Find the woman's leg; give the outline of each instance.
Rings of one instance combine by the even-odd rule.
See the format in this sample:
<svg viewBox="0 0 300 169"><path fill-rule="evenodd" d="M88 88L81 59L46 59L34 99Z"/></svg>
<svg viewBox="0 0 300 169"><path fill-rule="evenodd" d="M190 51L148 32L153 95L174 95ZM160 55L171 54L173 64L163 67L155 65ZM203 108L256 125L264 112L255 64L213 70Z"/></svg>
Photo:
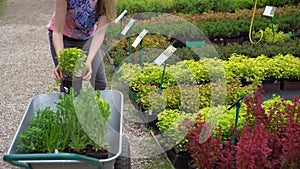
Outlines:
<svg viewBox="0 0 300 169"><path fill-rule="evenodd" d="M91 81L90 79L91 84L94 88L96 90L103 90L106 88L107 84L106 74L105 71L102 54L101 53L99 49L95 56L92 62L92 70ZM83 46L83 50L85 51L88 51L90 47L90 44L92 39L91 39L86 42L87 43Z"/></svg>

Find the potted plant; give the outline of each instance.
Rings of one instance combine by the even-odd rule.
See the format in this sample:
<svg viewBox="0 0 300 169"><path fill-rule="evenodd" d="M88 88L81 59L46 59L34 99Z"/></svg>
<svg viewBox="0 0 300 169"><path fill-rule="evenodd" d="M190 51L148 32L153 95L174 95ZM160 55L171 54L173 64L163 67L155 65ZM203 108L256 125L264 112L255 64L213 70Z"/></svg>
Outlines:
<svg viewBox="0 0 300 169"><path fill-rule="evenodd" d="M280 63L282 71L283 85L283 89L288 90L299 90L300 88L300 80L299 82L300 76L300 72L299 67L300 69L299 62L300 64L300 59L290 54L284 55L278 54L280 55L275 56L274 59L276 62Z"/></svg>
<svg viewBox="0 0 300 169"><path fill-rule="evenodd" d="M85 63L87 56L84 51L78 48L66 48L58 52L58 68L62 71L63 75L62 82L63 90L65 93L69 93L71 87L73 87L75 91L76 95L77 95L79 91L82 87L82 76L83 74L86 69L86 65Z"/></svg>
<svg viewBox="0 0 300 169"><path fill-rule="evenodd" d="M20 167L29 168L59 168L79 168L83 169L98 168L114 168L118 169L122 168L130 168L130 160L129 145L125 138L122 138L122 116L123 96L121 92L109 90L99 91L95 91L91 86L79 93L77 97L74 97L74 90L71 88L70 94L52 93L41 94L32 99L25 113L12 143L7 154L3 158L3 160Z"/></svg>
<svg viewBox="0 0 300 169"><path fill-rule="evenodd" d="M300 140L299 133L300 131L299 112L293 110L298 110L300 105L297 97L292 101L286 101L282 99L275 98L276 100L271 103L266 104L262 101L263 95L261 89L254 91L254 95L248 95L244 100L246 106L246 110L244 116L244 124L238 131L236 141L229 140L225 142L222 142L222 138L224 130L222 126L216 135L212 135L203 143L199 141L201 134L203 128L207 122L200 120L204 118L202 114L197 117L197 121L189 132L187 137L189 142L188 149L194 161L193 166L199 168L284 168L299 168L300 152Z"/></svg>
<svg viewBox="0 0 300 169"><path fill-rule="evenodd" d="M195 120L196 114L191 113L187 113L177 110L165 110L159 114L158 117L158 121L157 125L161 133L162 133L159 142L166 152L168 157L171 161L173 164L175 168L188 168L188 164L191 160L191 158L187 150L188 141L186 137L187 131L190 130L193 123L194 122L190 123L192 125L185 124L185 122L187 119L191 121Z"/></svg>
<svg viewBox="0 0 300 169"><path fill-rule="evenodd" d="M110 106L107 101L100 98L100 91L95 92L93 88L89 88L84 92L81 91L77 97L74 97L74 93L72 88L69 94L61 95L59 96L59 100L56 104L57 110L54 111L48 107L36 111L36 116L33 116L27 129L19 135L17 150L20 152L33 153L52 153L56 151L70 153L74 153L100 158L107 158L107 152L105 140L105 135L107 131L106 124L110 116Z"/></svg>

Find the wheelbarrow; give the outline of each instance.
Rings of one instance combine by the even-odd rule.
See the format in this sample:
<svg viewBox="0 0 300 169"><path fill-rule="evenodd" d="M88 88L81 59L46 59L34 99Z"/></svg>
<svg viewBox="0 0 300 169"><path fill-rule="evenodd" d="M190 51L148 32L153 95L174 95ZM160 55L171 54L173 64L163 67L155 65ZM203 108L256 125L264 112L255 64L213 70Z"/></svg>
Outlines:
<svg viewBox="0 0 300 169"><path fill-rule="evenodd" d="M123 97L122 92L110 90L104 90L100 92L102 98L108 102L111 109L110 118L107 124L108 131L105 137L108 147L108 157L104 159L99 159L78 154L66 153L29 154L20 153L17 151L17 147L19 136L27 127L30 122L30 120L35 114L37 110L49 107L54 111L56 110L56 102L58 102L58 97L60 93L50 93L38 95L31 99L21 122L7 153L3 158L6 161L14 165L28 169L98 169L127 169L131 168L130 157L130 150L128 140L122 136L122 126L123 104Z"/></svg>

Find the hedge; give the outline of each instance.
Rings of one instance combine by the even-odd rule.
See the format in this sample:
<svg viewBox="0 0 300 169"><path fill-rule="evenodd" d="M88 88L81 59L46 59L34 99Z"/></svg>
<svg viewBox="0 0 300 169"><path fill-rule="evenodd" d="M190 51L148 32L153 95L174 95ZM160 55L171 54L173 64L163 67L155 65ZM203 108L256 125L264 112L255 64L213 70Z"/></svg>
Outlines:
<svg viewBox="0 0 300 169"><path fill-rule="evenodd" d="M137 0L119 0L117 7L118 13L120 13L125 9L131 14L146 12L157 12L172 13L176 13L180 12L183 13L196 14L210 11L225 12L225 11L229 12L233 12L239 9L252 9L254 5L253 0L221 0L223 1L217 0L179 0L143 0L145 1ZM270 5L280 7L286 5L296 5L300 2L297 0L290 0L286 1L278 0L259 0L257 6L258 8L263 7Z"/></svg>

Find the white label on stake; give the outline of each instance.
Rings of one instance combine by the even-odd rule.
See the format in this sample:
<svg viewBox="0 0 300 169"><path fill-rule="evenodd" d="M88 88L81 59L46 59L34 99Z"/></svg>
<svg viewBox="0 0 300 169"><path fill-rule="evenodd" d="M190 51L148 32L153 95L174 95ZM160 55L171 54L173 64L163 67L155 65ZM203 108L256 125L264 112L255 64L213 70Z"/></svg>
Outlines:
<svg viewBox="0 0 300 169"><path fill-rule="evenodd" d="M178 49L171 45L162 53L161 54L159 57L154 60L154 63L158 65L159 66L163 64L169 57L173 55L173 53Z"/></svg>
<svg viewBox="0 0 300 169"><path fill-rule="evenodd" d="M115 19L114 23L118 23L125 15L125 14L129 11L125 10Z"/></svg>
<svg viewBox="0 0 300 169"><path fill-rule="evenodd" d="M125 36L127 33L131 28L134 24L136 20L135 19L131 19L130 21L125 27L121 33L121 34Z"/></svg>
<svg viewBox="0 0 300 169"><path fill-rule="evenodd" d="M264 11L263 16L274 17L275 13L275 12L277 8L272 6L266 6Z"/></svg>
<svg viewBox="0 0 300 169"><path fill-rule="evenodd" d="M132 45L135 49L138 45L148 32L148 30L144 29L139 35L136 39Z"/></svg>

